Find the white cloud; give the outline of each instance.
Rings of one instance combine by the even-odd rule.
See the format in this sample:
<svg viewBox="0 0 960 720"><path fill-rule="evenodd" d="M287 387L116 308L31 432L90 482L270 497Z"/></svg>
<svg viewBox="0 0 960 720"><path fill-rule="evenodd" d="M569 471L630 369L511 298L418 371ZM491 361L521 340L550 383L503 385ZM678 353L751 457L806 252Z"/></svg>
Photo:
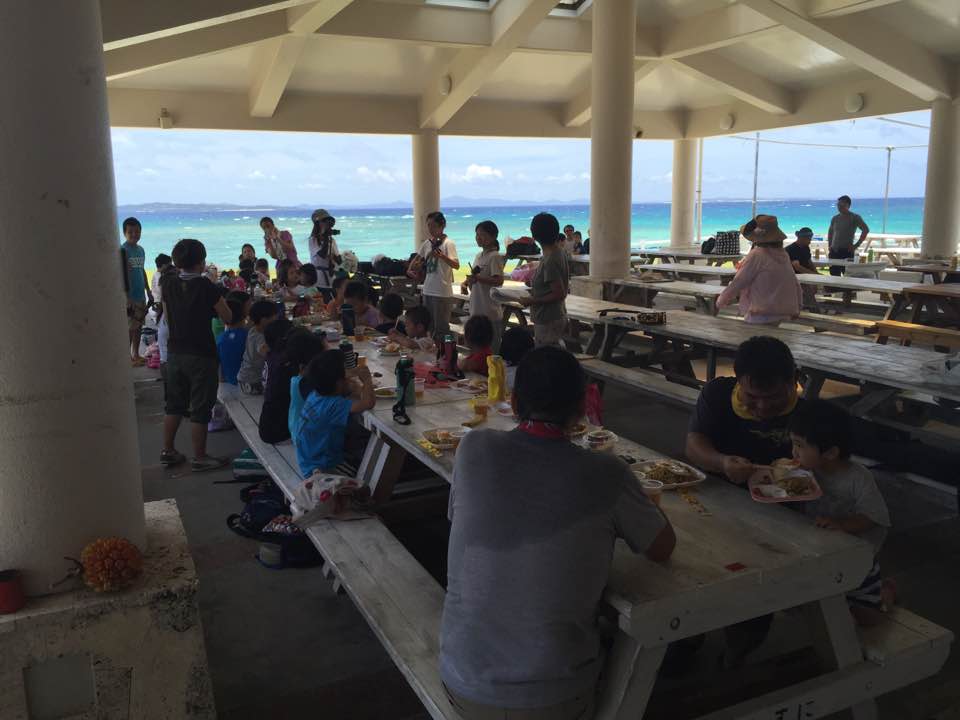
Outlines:
<svg viewBox="0 0 960 720"><path fill-rule="evenodd" d="M261 171L257 169L247 174L247 179L253 179L257 180L266 179L266 175Z"/></svg>
<svg viewBox="0 0 960 720"><path fill-rule="evenodd" d="M137 171L137 175L148 177L157 177L160 173L156 170L150 167L146 167Z"/></svg>
<svg viewBox="0 0 960 720"><path fill-rule="evenodd" d="M325 189L328 187L325 183L315 182L307 182L309 183L304 183L299 186L301 190L302 189L312 190Z"/></svg>
<svg viewBox="0 0 960 720"><path fill-rule="evenodd" d="M469 183L477 181L487 181L497 179L503 179L503 171L488 165L469 164L464 173L451 173L450 178L454 183Z"/></svg>
<svg viewBox="0 0 960 720"><path fill-rule="evenodd" d="M392 171L381 168L372 169L367 166L360 166L356 168L356 175L363 181L369 183L384 182L393 184L407 179L407 174L401 171Z"/></svg>
<svg viewBox="0 0 960 720"><path fill-rule="evenodd" d="M558 175L549 175L544 178L544 182L555 184L565 184L578 183L590 180L590 172L582 172L578 174L568 171Z"/></svg>
<svg viewBox="0 0 960 720"><path fill-rule="evenodd" d="M532 180L530 176L523 172L516 173L516 180L520 182L528 182Z"/></svg>
<svg viewBox="0 0 960 720"><path fill-rule="evenodd" d="M124 146L131 147L135 146L135 142L125 133L114 130L111 134L114 146Z"/></svg>

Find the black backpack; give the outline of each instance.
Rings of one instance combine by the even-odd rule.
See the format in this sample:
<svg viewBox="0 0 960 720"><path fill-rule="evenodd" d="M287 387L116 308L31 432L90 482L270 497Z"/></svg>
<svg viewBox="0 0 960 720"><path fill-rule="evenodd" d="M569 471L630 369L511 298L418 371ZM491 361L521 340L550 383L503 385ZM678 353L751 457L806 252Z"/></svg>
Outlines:
<svg viewBox="0 0 960 720"><path fill-rule="evenodd" d="M701 254L709 254L713 253L716 245L716 238L711 237L702 243L701 248Z"/></svg>
<svg viewBox="0 0 960 720"><path fill-rule="evenodd" d="M372 274L388 277L405 277L408 265L407 261L383 257L374 262L372 268Z"/></svg>
<svg viewBox="0 0 960 720"><path fill-rule="evenodd" d="M228 528L242 537L277 546L282 560L277 568L300 567L313 567L322 563L322 558L308 537L301 531L296 534L288 534L272 532L264 532L263 528L276 517L290 514L290 509L280 490L270 481L263 481L244 488L241 492L241 499L246 503L241 514L231 514L226 520Z"/></svg>

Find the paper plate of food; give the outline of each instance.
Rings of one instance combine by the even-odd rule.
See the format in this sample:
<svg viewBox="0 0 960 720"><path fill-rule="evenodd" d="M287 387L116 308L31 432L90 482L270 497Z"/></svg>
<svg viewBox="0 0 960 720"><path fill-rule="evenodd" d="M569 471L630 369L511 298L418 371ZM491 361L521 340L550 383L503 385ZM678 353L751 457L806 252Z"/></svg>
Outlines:
<svg viewBox="0 0 960 720"><path fill-rule="evenodd" d="M449 427L447 428L438 428L427 430L423 432L423 438L435 447L441 450L452 450L456 449L468 430L462 427Z"/></svg>
<svg viewBox="0 0 960 720"><path fill-rule="evenodd" d="M488 384L486 380L472 379L465 379L454 382L454 387L464 392L475 394L487 393L488 389Z"/></svg>
<svg viewBox="0 0 960 720"><path fill-rule="evenodd" d="M820 498L823 494L813 474L799 467L798 463L791 459L784 458L776 461L769 466L761 466L748 483L752 499L762 503L777 503L811 501Z"/></svg>
<svg viewBox="0 0 960 720"><path fill-rule="evenodd" d="M393 387L381 387L374 390L375 397L379 399L391 399L395 398L396 394L396 389Z"/></svg>
<svg viewBox="0 0 960 720"><path fill-rule="evenodd" d="M380 347L379 354L383 356L398 356L401 354L402 348L398 343L389 342Z"/></svg>
<svg viewBox="0 0 960 720"><path fill-rule="evenodd" d="M670 459L644 461L636 464L631 468L640 480L654 480L662 482L665 490L672 490L696 485L705 481L706 475L698 469L684 463Z"/></svg>
<svg viewBox="0 0 960 720"><path fill-rule="evenodd" d="M588 427L585 422L577 422L567 433L567 437L571 439L577 439L582 437L586 434Z"/></svg>

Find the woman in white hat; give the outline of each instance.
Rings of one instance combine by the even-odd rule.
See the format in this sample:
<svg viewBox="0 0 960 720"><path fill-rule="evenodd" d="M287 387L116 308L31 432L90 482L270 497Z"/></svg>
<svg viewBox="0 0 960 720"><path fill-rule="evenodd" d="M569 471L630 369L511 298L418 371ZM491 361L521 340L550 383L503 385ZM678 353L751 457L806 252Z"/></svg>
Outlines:
<svg viewBox="0 0 960 720"><path fill-rule="evenodd" d="M313 229L309 239L308 245L311 261L317 270L318 278L316 287L326 289L331 288L337 266L343 261L335 239L333 229L336 221L326 210L318 209L312 215Z"/></svg>

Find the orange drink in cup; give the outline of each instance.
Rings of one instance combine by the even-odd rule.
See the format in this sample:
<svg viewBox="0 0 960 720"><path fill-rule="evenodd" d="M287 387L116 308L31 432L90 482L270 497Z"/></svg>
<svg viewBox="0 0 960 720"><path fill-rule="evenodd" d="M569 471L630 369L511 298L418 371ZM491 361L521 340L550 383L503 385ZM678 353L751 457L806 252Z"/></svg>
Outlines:
<svg viewBox="0 0 960 720"><path fill-rule="evenodd" d="M367 367L367 359L365 355L358 355L357 360L357 367L362 368Z"/></svg>
<svg viewBox="0 0 960 720"><path fill-rule="evenodd" d="M472 400L473 409L476 416L486 418L489 410L489 402L488 398L478 397Z"/></svg>
<svg viewBox="0 0 960 720"><path fill-rule="evenodd" d="M644 493L655 505L660 506L662 493L665 484L661 481L650 479L646 479L641 482L641 487Z"/></svg>

